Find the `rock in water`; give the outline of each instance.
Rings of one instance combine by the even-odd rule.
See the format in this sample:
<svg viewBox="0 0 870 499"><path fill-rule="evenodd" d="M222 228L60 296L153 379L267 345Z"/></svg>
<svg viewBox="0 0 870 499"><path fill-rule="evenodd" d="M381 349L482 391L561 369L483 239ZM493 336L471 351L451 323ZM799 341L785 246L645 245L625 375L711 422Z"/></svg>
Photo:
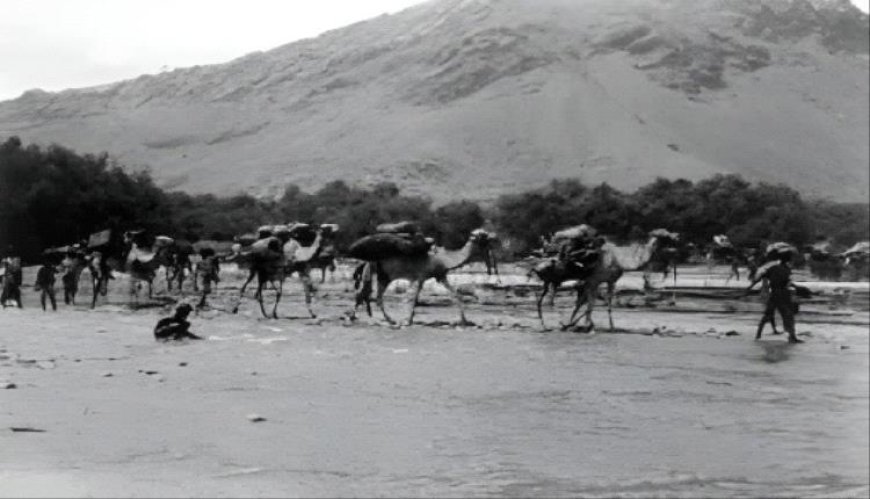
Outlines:
<svg viewBox="0 0 870 499"><path fill-rule="evenodd" d="M252 413L247 415L247 419L251 422L257 423L258 422L263 422L267 419L257 414Z"/></svg>

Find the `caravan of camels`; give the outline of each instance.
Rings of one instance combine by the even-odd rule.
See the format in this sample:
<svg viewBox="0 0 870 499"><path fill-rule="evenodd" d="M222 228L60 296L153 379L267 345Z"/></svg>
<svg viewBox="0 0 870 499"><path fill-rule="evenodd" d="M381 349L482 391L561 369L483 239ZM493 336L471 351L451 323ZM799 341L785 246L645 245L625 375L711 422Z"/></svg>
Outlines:
<svg viewBox="0 0 870 499"><path fill-rule="evenodd" d="M425 282L432 279L445 290L459 310L459 324L469 324L462 294L448 279L448 274L476 262L485 264L486 274L501 282L496 257L500 244L496 234L481 228L471 232L462 248L451 250L437 246L413 221L378 225L374 233L359 239L341 252L336 246L337 224L321 224L295 223L259 226L256 232L237 236L233 243L201 241L196 243L135 229L118 234L108 230L93 234L86 242L45 250L46 259L61 278L64 304L75 305L82 275L90 276L90 308L107 299L109 286L118 271L128 277L129 304L134 308L144 304L146 287L148 300L154 300L154 284L160 274L167 290L160 296L178 302L187 282L198 299L196 309L208 308L208 296L215 292L221 280L221 264L234 266L247 274L229 311L237 314L255 280L253 296L264 318L277 319L286 279L298 277L309 318L317 318L313 305L318 290L311 272L320 268L320 284L325 283L328 271L334 280L339 261L353 265L354 302L343 318L355 321L358 308L363 305L371 318L373 298L387 323L398 324L385 308L384 295L394 281L410 282L411 308L405 324L412 324ZM536 308L541 328L547 330L542 307L547 296L552 307L559 288L571 289L576 296L569 319L560 325L563 330L593 331L593 310L598 299L606 306L610 330L614 329L612 310L619 282L628 272L640 272L644 294L657 290L651 283L653 275L674 276L667 303L676 304L678 265L691 258L706 262L708 270L717 264L731 268L725 283L740 279L740 267L746 267L749 281L753 281L785 252L806 259L812 272L822 277L866 277L870 252L870 243L864 241L841 253L831 253L828 245L819 244L806 248L804 254L786 242L769 245L765 249L736 247L723 235L715 236L708 248L695 248L682 242L679 234L661 228L651 231L645 244L637 245L629 255L584 223L541 238L541 247L520 263L526 266L526 282L515 285L518 289L539 280ZM4 308L13 294L9 289L15 280L14 259L4 260Z"/></svg>

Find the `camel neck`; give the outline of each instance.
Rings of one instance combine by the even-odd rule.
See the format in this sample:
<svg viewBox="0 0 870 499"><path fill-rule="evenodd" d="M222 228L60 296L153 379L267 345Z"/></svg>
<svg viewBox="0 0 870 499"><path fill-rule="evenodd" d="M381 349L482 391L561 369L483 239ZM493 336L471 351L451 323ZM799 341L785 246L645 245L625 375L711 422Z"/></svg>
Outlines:
<svg viewBox="0 0 870 499"><path fill-rule="evenodd" d="M636 266L634 270L644 270L652 261L656 251L658 245L658 241L654 238L651 238L643 247L643 251L641 255L640 260Z"/></svg>
<svg viewBox="0 0 870 499"><path fill-rule="evenodd" d="M446 267L451 270L465 265L471 258L473 252L474 246L473 242L469 240L463 247L457 250L449 250L441 249L438 253L439 258L443 261Z"/></svg>

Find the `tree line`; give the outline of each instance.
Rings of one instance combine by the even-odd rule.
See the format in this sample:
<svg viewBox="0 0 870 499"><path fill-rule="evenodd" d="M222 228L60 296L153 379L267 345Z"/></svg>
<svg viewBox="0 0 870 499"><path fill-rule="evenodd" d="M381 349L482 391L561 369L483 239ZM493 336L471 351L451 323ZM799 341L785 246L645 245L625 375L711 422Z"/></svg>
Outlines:
<svg viewBox="0 0 870 499"><path fill-rule="evenodd" d="M522 255L539 246L541 236L575 224L588 223L618 242L643 240L650 230L661 227L680 233L687 242L706 245L715 234L727 234L737 245L756 245L764 241L784 240L802 246L825 236L841 247L870 238L870 215L867 204L846 204L804 199L788 186L749 182L736 175L719 175L700 181L658 179L629 194L605 184L590 187L575 179L554 180L545 187L505 195L486 205L467 199L434 207L431 199L403 194L394 183L382 183L366 188L351 186L336 180L311 193L289 184L278 199L259 199L247 194L222 196L167 192L157 186L147 171L129 171L105 154L81 154L59 145L25 145L15 136L0 144L0 252L11 246L28 261L36 261L44 248L69 244L102 229L125 230L140 228L193 241L204 239L226 241L266 223L308 222L340 224L337 243L340 248L373 231L379 223L403 220L416 220L424 232L446 247L459 247L472 229L483 226L498 233L505 244L505 257Z"/></svg>

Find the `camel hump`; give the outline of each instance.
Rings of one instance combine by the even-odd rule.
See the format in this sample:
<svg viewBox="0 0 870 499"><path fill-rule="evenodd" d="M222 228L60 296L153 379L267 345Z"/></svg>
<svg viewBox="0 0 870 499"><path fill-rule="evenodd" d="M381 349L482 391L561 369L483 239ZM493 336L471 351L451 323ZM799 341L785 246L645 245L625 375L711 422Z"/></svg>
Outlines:
<svg viewBox="0 0 870 499"><path fill-rule="evenodd" d="M401 221L394 223L385 223L381 224L376 227L376 232L380 233L395 234L403 233L413 235L421 232L418 225L416 223L408 221Z"/></svg>
<svg viewBox="0 0 870 499"><path fill-rule="evenodd" d="M557 232L553 236L553 241L579 240L590 239L594 237L598 232L592 227L586 224L582 224L576 226L570 227Z"/></svg>
<svg viewBox="0 0 870 499"><path fill-rule="evenodd" d="M379 260L385 258L404 256L420 256L428 254L431 244L419 234L413 237L404 237L397 234L387 233L380 233L361 238L352 244L348 250L348 255L357 259L369 261Z"/></svg>

